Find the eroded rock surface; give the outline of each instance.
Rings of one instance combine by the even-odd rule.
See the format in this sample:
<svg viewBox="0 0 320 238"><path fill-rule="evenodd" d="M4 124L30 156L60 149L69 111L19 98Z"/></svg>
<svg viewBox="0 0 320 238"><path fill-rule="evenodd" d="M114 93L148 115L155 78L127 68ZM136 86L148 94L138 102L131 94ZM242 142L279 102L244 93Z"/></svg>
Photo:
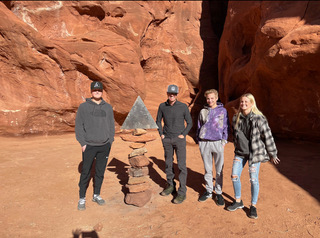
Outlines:
<svg viewBox="0 0 320 238"><path fill-rule="evenodd" d="M231 115L234 113L234 107L238 108L238 99L244 92L251 92L255 97L259 108L266 116L274 134L285 137L308 138L320 138L320 37L320 4L316 1L279 1L275 2L256 1L244 2L230 1L228 8L228 12L222 37L220 43L219 68L220 90L220 97L226 104Z"/></svg>
<svg viewBox="0 0 320 238"><path fill-rule="evenodd" d="M225 11L223 1L59 1L1 1L0 6L0 86L0 135L47 134L73 132L76 111L80 103L90 96L89 87L92 80L100 80L105 88L104 97L113 107L118 130L138 95L141 97L153 118L155 118L159 104L166 100L166 90L168 85L173 83L181 87L178 99L189 106L194 122L204 102L203 93L206 89L219 87L221 101L225 104L231 118L237 106L240 95L249 91L256 97L258 106L267 117L274 134L279 136L309 139L320 139L320 83L319 61L320 49L320 3L316 1L253 1L245 2L229 1L226 20L223 15Z"/></svg>
<svg viewBox="0 0 320 238"><path fill-rule="evenodd" d="M0 115L0 134L17 135L35 133L53 133L73 131L76 110L81 102L90 95L89 89L91 80L101 81L105 87L104 98L113 106L117 127L122 124L135 99L140 95L154 118L158 105L166 99L166 87L173 82L181 88L180 101L190 104L195 93L194 88L198 87L198 79L202 58L203 45L199 33L199 20L201 16L201 2L191 2L101 1L8 1L0 4L0 66L1 70Z"/></svg>

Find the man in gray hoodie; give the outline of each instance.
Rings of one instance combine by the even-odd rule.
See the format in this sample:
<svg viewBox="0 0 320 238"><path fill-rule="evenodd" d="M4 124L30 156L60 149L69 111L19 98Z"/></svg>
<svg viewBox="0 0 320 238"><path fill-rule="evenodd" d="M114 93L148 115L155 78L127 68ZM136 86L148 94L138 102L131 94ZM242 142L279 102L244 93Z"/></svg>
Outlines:
<svg viewBox="0 0 320 238"><path fill-rule="evenodd" d="M113 110L110 104L104 101L102 97L103 91L103 86L101 82L95 81L91 83L91 98L87 98L86 101L79 106L76 117L75 126L76 139L80 144L82 148L82 164L83 162L79 184L79 195L78 210L85 210L86 192L90 178L90 173L95 158L96 160L94 182L94 193L92 201L104 206L105 202L100 196L100 192L109 155L115 132L114 117Z"/></svg>

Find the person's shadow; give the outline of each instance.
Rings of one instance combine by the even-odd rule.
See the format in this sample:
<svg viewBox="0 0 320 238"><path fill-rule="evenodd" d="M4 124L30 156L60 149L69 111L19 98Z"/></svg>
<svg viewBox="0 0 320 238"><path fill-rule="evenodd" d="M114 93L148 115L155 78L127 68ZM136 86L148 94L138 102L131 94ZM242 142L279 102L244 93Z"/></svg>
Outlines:
<svg viewBox="0 0 320 238"><path fill-rule="evenodd" d="M124 185L126 185L128 181L127 167L128 169L130 166L114 157L112 159L107 166L107 170L116 174L117 174L117 178L119 179L119 184L123 185L122 186L122 190L121 191L123 192L124 196L129 192L128 188Z"/></svg>
<svg viewBox="0 0 320 238"><path fill-rule="evenodd" d="M196 192L198 193L199 197L205 192L204 185L204 175L200 173L194 171L189 168L187 168L188 173L187 178L187 186L191 188ZM166 184L166 180L161 177L154 169L151 170L155 171L153 172L152 173L150 169L150 178L161 187L165 188ZM165 172L165 161L152 156L148 157L164 172ZM231 201L235 200L230 196L230 195L223 192L223 196ZM174 169L174 171L179 171L177 163L173 163ZM225 201L225 208L233 203L226 200ZM178 173L175 172L175 179L178 180Z"/></svg>
<svg viewBox="0 0 320 238"><path fill-rule="evenodd" d="M119 179L119 184L123 185L122 186L122 191L125 196L129 191L126 187L125 185L127 184L128 180L129 177L127 172L127 168L131 168L129 167L131 166L121 161L116 158L113 158L107 167L107 170L116 174L117 174L117 178ZM150 163L148 166L150 179L153 181L161 187L165 187L166 183L166 180L161 177L153 167L154 163L150 161ZM154 157L150 157L151 160Z"/></svg>
<svg viewBox="0 0 320 238"><path fill-rule="evenodd" d="M79 229L77 229L73 231L72 230L73 238L81 238L79 237L86 238L99 238L99 237L96 231L95 230L91 231L83 231Z"/></svg>
<svg viewBox="0 0 320 238"><path fill-rule="evenodd" d="M191 188L195 191L199 193L203 192L203 185L202 187L203 181L203 175L190 169L191 168L187 168L188 175L187 176L187 186ZM150 174L151 179L161 187L165 188L166 182L166 180L161 177L157 172L156 175L154 174L151 176ZM165 172L165 161L152 156L148 157L164 172ZM174 162L173 165L175 173L175 179L178 180L178 173L175 171L179 171L177 163Z"/></svg>

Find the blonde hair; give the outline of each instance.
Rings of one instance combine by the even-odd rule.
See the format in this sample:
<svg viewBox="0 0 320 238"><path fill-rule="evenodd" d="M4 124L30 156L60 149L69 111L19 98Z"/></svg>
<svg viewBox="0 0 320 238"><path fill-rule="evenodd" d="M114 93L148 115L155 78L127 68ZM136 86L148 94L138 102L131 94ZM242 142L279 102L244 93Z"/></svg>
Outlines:
<svg viewBox="0 0 320 238"><path fill-rule="evenodd" d="M248 98L250 101L252 105L251 112L255 113L253 114L264 116L262 112L257 108L256 103L254 96L250 93L245 93L247 94L243 94L240 98L240 100L244 97ZM235 128L239 129L238 128L238 127L241 111L240 107L240 103L239 101L239 106L237 116Z"/></svg>
<svg viewBox="0 0 320 238"><path fill-rule="evenodd" d="M217 98L218 98L218 91L214 89L210 89L206 91L205 90L204 96L207 97L207 95L214 93Z"/></svg>

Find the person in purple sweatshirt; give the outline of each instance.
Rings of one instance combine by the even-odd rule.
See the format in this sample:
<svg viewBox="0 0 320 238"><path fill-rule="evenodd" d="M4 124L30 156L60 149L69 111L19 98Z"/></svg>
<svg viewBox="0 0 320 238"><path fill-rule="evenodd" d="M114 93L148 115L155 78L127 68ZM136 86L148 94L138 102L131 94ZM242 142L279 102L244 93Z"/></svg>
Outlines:
<svg viewBox="0 0 320 238"><path fill-rule="evenodd" d="M197 138L205 170L204 180L205 179L206 192L201 196L198 201L203 202L212 197L213 189L213 157L216 171L216 180L214 190L216 194L215 200L218 206L222 206L225 204L224 199L222 196L223 174L224 158L224 147L227 142L229 125L227 111L220 102L217 102L218 98L218 92L214 89L209 89L204 94L207 103L201 111L198 117L198 121Z"/></svg>

